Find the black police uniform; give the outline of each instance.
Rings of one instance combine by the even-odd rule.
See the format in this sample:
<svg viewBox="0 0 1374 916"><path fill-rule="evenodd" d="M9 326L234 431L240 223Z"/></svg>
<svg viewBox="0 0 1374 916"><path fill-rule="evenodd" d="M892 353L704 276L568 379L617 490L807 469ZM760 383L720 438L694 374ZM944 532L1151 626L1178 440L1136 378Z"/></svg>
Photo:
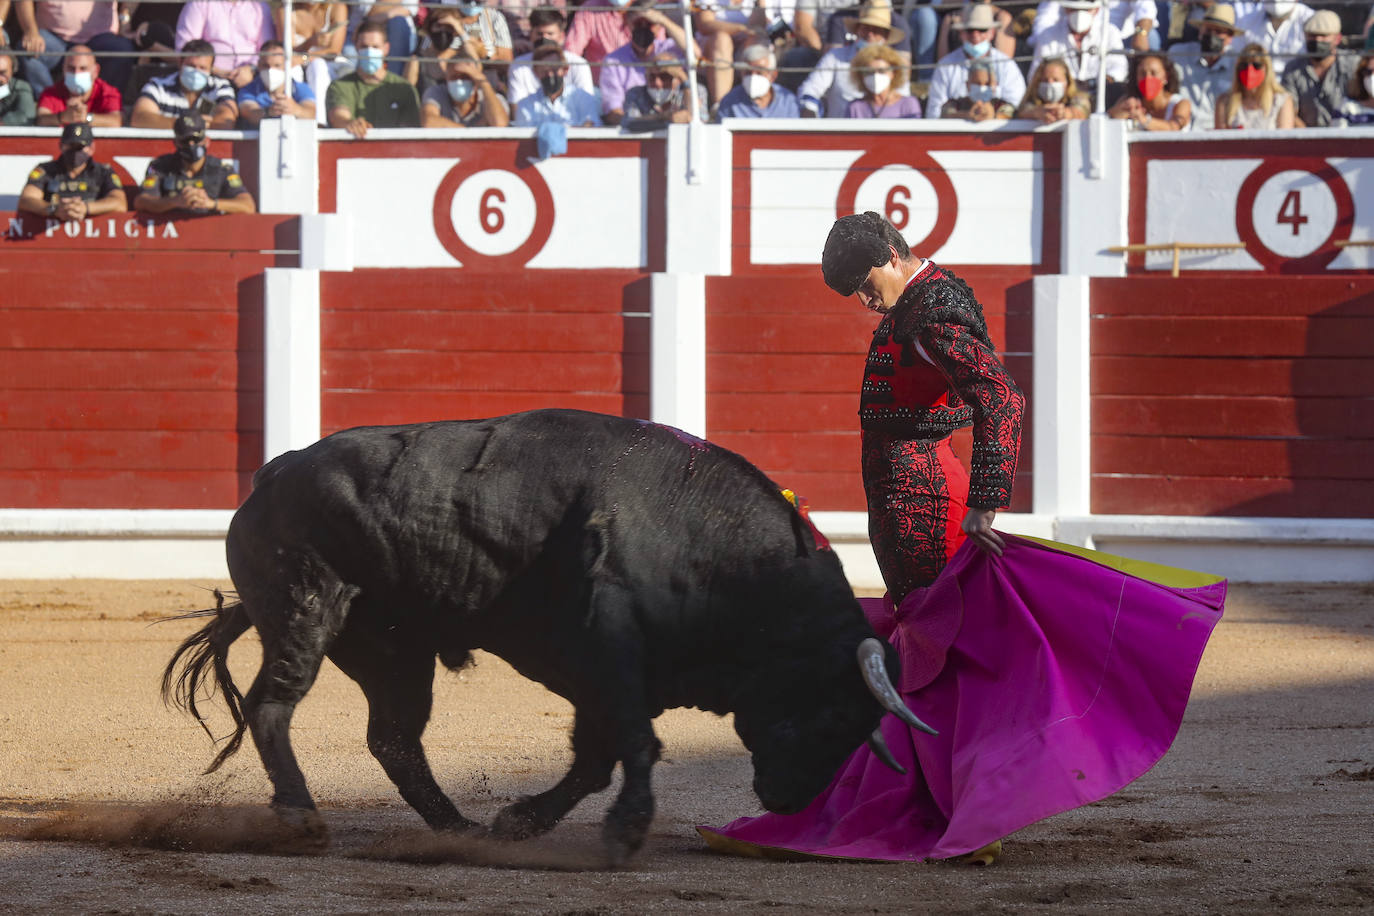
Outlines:
<svg viewBox="0 0 1374 916"><path fill-rule="evenodd" d="M27 184L37 186L42 190L44 201L51 204L62 198L77 198L89 201L102 199L115 190L123 189L122 183L111 165L90 161L82 172L74 177L69 177L65 165L58 159L41 164L30 172Z"/></svg>
<svg viewBox="0 0 1374 916"><path fill-rule="evenodd" d="M140 192L155 197L173 198L186 187L201 187L211 200L233 199L246 190L241 178L229 164L213 156L206 155L203 167L194 175L184 175L184 161L178 153L173 152L158 157L151 162L140 188Z"/></svg>

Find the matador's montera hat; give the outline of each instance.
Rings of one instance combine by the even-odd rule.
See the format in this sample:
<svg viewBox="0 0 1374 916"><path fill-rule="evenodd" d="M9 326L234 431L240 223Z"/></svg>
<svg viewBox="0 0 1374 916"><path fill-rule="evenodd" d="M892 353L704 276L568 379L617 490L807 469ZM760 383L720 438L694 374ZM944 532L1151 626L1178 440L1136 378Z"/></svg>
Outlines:
<svg viewBox="0 0 1374 916"><path fill-rule="evenodd" d="M843 296L853 295L865 281L870 270L888 261L891 256L889 249L890 242L886 234L887 221L875 211L847 215L835 221L825 243L821 263L825 284Z"/></svg>

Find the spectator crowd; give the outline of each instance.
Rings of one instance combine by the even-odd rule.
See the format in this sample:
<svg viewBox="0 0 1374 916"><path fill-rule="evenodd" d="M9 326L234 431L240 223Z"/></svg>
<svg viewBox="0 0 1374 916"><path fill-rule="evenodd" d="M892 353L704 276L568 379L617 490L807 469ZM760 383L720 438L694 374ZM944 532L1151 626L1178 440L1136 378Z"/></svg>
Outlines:
<svg viewBox="0 0 1374 916"><path fill-rule="evenodd" d="M1339 0L1320 10L1294 0L1068 0L944 3L872 0L695 0L685 17L681 5L648 0L476 0L298 3L290 8L254 0L119 2L112 0L0 0L0 122L6 125L121 126L189 131L191 114L207 128L254 128L265 118L308 118L364 138L373 127L625 126L636 131L698 118L952 118L978 122L1017 118L1048 122L1086 117L1102 94L1109 114L1143 130L1318 127L1374 123L1374 53L1370 2Z"/></svg>

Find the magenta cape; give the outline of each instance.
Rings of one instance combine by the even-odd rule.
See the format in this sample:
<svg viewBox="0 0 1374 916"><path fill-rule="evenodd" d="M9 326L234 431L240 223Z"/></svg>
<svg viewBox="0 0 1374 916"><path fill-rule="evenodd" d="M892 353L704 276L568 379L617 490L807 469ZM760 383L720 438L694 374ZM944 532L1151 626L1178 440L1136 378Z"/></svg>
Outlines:
<svg viewBox="0 0 1374 916"><path fill-rule="evenodd" d="M941 732L937 737L915 732L890 714L881 723L886 742L909 775L895 774L863 746L847 760L829 787L802 813L741 818L722 828L697 828L713 848L750 855L790 853L876 860L942 859L970 853L1042 818L1105 798L1140 777L1164 756L1178 731L1203 649L1222 612L1227 583L1218 577L1130 560L1046 541L1004 535L1007 551L998 559L965 542L933 585L910 595L895 612L887 599L860 599L872 624L899 652L904 665L899 688L912 712Z"/></svg>

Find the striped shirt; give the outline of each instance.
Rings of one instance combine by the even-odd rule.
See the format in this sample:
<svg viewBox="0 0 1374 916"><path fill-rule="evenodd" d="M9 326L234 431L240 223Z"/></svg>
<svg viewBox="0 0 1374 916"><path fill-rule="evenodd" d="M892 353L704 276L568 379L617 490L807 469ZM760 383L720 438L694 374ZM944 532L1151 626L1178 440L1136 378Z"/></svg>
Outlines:
<svg viewBox="0 0 1374 916"><path fill-rule="evenodd" d="M163 116L174 118L191 110L193 102L186 97L179 82L179 73L173 73L166 76L151 78L144 86L139 96L152 99ZM227 79L211 75L206 89L201 92L200 98L208 99L216 107L223 102L235 103L235 91Z"/></svg>

